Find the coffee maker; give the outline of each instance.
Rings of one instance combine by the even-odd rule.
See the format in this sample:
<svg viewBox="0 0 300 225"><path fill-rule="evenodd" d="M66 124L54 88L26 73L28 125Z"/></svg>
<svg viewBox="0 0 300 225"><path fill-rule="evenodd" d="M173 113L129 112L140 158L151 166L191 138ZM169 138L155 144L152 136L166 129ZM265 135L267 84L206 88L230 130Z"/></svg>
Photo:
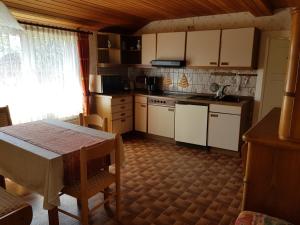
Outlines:
<svg viewBox="0 0 300 225"><path fill-rule="evenodd" d="M154 76L152 77L147 77L147 89L149 93L157 92L161 91L161 87L160 89L162 83L161 80L162 80L161 77L158 77Z"/></svg>

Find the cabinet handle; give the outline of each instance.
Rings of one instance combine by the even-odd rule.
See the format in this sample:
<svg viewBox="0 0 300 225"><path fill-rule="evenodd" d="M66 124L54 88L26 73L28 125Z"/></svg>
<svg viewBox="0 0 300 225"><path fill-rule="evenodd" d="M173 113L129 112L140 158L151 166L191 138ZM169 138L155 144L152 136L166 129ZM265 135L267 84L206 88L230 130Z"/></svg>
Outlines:
<svg viewBox="0 0 300 225"><path fill-rule="evenodd" d="M146 107L146 105L139 105L142 107Z"/></svg>
<svg viewBox="0 0 300 225"><path fill-rule="evenodd" d="M124 102L125 100L126 99L121 99L120 102Z"/></svg>
<svg viewBox="0 0 300 225"><path fill-rule="evenodd" d="M174 108L168 108L168 111L174 111Z"/></svg>
<svg viewBox="0 0 300 225"><path fill-rule="evenodd" d="M221 65L229 65L229 62L221 62Z"/></svg>
<svg viewBox="0 0 300 225"><path fill-rule="evenodd" d="M214 117L218 117L218 114L212 114L209 116Z"/></svg>
<svg viewBox="0 0 300 225"><path fill-rule="evenodd" d="M210 65L217 65L217 62L209 62Z"/></svg>
<svg viewBox="0 0 300 225"><path fill-rule="evenodd" d="M127 120L123 119L122 118L121 122L125 122Z"/></svg>
<svg viewBox="0 0 300 225"><path fill-rule="evenodd" d="M124 106L119 107L122 109L123 109L126 107Z"/></svg>
<svg viewBox="0 0 300 225"><path fill-rule="evenodd" d="M122 113L119 115L123 116L127 114L126 113Z"/></svg>

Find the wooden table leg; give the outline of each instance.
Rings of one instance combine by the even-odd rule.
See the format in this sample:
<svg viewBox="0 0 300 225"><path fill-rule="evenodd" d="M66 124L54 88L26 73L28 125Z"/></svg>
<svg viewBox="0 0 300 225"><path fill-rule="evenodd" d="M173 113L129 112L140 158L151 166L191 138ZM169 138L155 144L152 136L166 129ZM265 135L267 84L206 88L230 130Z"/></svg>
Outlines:
<svg viewBox="0 0 300 225"><path fill-rule="evenodd" d="M58 209L56 206L55 208L48 210L48 213L49 225L59 225L58 210Z"/></svg>
<svg viewBox="0 0 300 225"><path fill-rule="evenodd" d="M0 176L0 187L4 188L5 190L6 188L5 177L1 175Z"/></svg>

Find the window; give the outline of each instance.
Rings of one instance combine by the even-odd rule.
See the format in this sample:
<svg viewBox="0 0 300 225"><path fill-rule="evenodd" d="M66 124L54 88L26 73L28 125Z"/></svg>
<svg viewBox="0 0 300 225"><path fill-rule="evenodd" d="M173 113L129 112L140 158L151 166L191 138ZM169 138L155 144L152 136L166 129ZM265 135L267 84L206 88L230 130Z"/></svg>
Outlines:
<svg viewBox="0 0 300 225"><path fill-rule="evenodd" d="M10 110L13 123L18 123L31 121L48 118L67 118L76 115L82 111L82 91L80 81L80 76L79 59L77 41L77 34L72 32L26 25L25 32L19 33L10 33L6 31L0 31L0 105L9 105Z"/></svg>

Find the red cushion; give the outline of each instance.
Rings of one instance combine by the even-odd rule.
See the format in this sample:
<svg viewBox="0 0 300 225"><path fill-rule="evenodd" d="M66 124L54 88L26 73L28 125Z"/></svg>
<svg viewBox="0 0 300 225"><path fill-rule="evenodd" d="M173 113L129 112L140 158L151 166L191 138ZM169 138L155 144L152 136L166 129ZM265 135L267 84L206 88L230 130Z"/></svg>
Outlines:
<svg viewBox="0 0 300 225"><path fill-rule="evenodd" d="M249 211L244 211L240 213L235 223L235 225L292 225L292 224L286 221L273 217L260 213L253 212Z"/></svg>

